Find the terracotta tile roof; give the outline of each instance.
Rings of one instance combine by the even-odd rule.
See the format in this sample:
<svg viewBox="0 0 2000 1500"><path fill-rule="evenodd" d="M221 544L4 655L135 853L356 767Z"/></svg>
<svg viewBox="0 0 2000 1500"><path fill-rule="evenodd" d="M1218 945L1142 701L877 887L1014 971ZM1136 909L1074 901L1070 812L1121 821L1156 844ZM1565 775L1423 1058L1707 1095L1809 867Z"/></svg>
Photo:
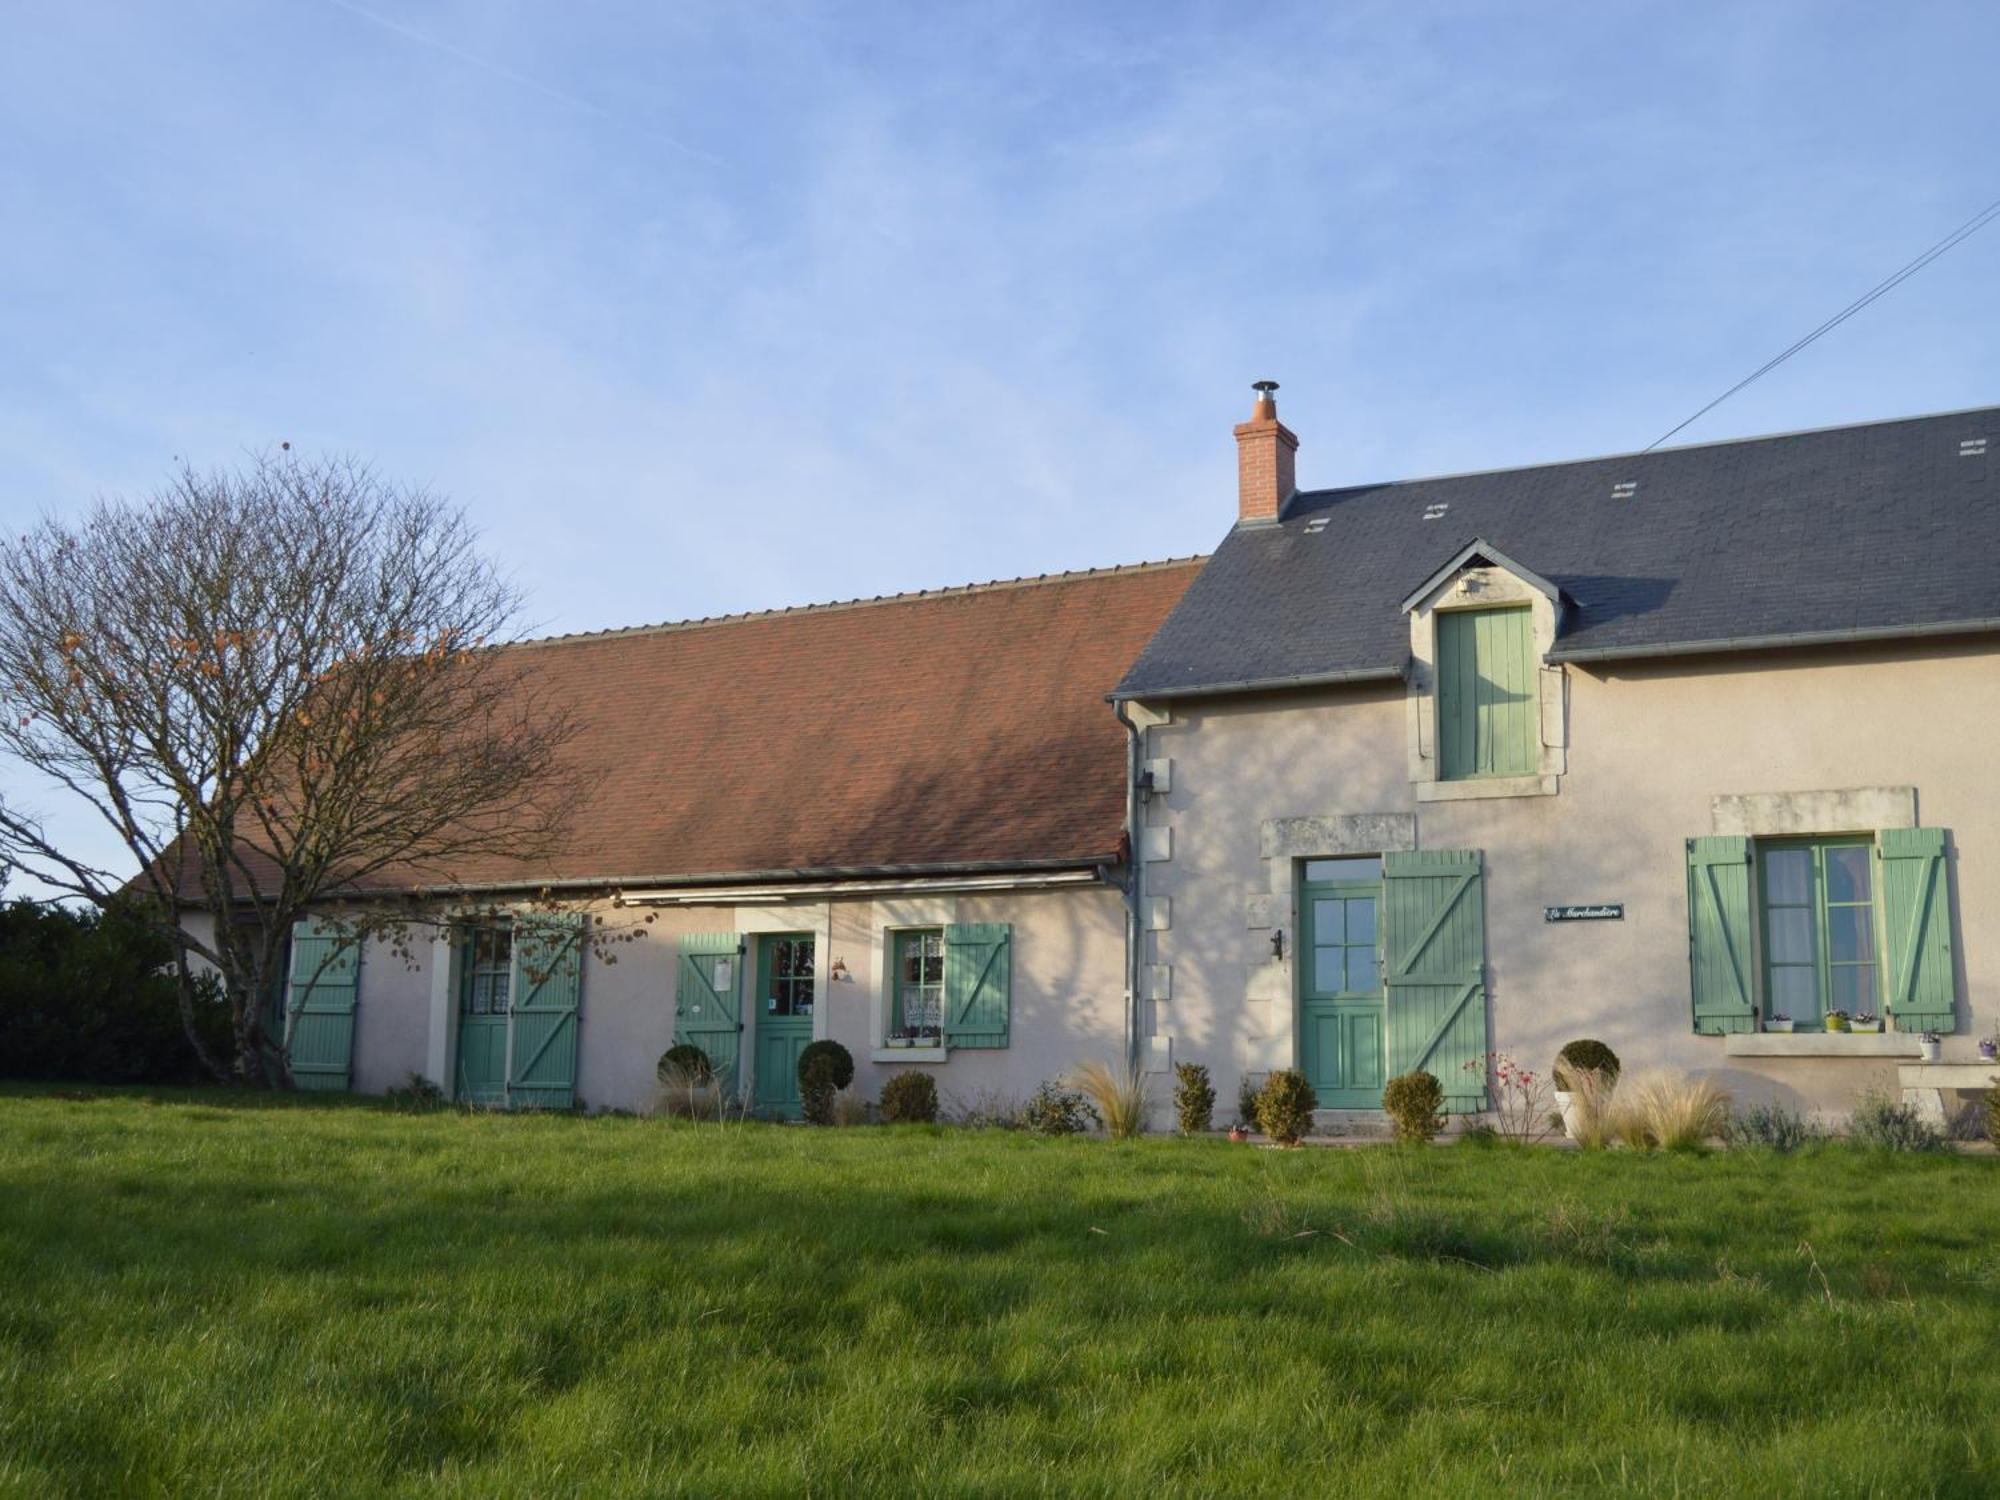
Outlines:
<svg viewBox="0 0 2000 1500"><path fill-rule="evenodd" d="M809 874L910 867L946 869L1092 862L1117 857L1123 825L1125 736L1105 698L1199 570L1197 558L534 641L512 648L526 671L552 675L573 698L588 725L571 751L596 788L575 816L567 850L534 865L491 858L453 871L457 884L599 884Z"/></svg>

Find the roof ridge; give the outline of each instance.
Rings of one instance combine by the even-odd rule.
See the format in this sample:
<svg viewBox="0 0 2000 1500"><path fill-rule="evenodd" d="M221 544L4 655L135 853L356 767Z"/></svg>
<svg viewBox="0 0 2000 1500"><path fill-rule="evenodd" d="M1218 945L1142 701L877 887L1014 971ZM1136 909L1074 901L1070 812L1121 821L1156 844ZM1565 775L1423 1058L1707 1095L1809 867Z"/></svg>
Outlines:
<svg viewBox="0 0 2000 1500"><path fill-rule="evenodd" d="M1774 441L2000 412L2000 406L1986 405L1941 411L1710 440L1646 449L1617 451L1582 457L1406 477L1397 479L1297 490L1292 503L1302 499L1455 480L1610 462L1623 459L1647 459L1661 455L1720 447L1743 446Z"/></svg>
<svg viewBox="0 0 2000 1500"><path fill-rule="evenodd" d="M1142 573L1206 562L1207 554L1192 555L941 587L849 599L792 605L680 620L531 637L507 643L508 647L535 647L683 631L773 618L837 612L921 600L962 597L983 593Z"/></svg>

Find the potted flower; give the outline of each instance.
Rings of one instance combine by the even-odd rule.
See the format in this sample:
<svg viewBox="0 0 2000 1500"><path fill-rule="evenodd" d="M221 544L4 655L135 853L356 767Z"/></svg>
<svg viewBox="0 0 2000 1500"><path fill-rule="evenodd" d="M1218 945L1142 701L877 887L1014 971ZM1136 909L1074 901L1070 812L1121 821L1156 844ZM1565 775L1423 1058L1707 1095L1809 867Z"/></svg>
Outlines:
<svg viewBox="0 0 2000 1500"><path fill-rule="evenodd" d="M941 1030L938 1026L928 1025L916 1028L913 1044L920 1048L935 1048L942 1045Z"/></svg>
<svg viewBox="0 0 2000 1500"><path fill-rule="evenodd" d="M1855 1033L1879 1033L1884 1029L1880 1017L1873 1013L1862 1011L1855 1014L1852 1019L1851 1028Z"/></svg>
<svg viewBox="0 0 2000 1500"><path fill-rule="evenodd" d="M1825 1031L1829 1033L1844 1033L1850 1030L1850 1020L1849 1013L1843 1010L1835 1010L1825 1014L1823 1021Z"/></svg>
<svg viewBox="0 0 2000 1500"><path fill-rule="evenodd" d="M2000 1037L1989 1037L1982 1039L1978 1042L1979 1056L1982 1061L1993 1061L2000 1060Z"/></svg>
<svg viewBox="0 0 2000 1500"><path fill-rule="evenodd" d="M1939 1060L1941 1048L1941 1036L1937 1031L1926 1030L1919 1035L1920 1059L1926 1063L1934 1063Z"/></svg>
<svg viewBox="0 0 2000 1500"><path fill-rule="evenodd" d="M913 1037L911 1031L905 1028L898 1028L890 1032L888 1038L888 1044L891 1048L900 1049L907 1048L913 1045Z"/></svg>
<svg viewBox="0 0 2000 1500"><path fill-rule="evenodd" d="M1767 1017L1765 1027L1766 1032L1790 1034L1794 1031L1795 1024L1793 1018L1787 1014L1774 1012Z"/></svg>

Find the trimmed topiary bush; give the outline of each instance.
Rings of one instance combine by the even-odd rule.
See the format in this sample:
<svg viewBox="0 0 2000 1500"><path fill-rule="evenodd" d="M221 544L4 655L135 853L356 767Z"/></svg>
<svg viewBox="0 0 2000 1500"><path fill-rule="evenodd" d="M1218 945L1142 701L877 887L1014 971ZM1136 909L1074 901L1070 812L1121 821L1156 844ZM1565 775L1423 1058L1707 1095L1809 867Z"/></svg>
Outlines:
<svg viewBox="0 0 2000 1500"><path fill-rule="evenodd" d="M1407 1142L1428 1143L1439 1133L1445 1123L1442 1111L1444 1095L1440 1081L1427 1071L1419 1070L1389 1079L1383 1094L1384 1107L1391 1118L1396 1139Z"/></svg>
<svg viewBox="0 0 2000 1500"><path fill-rule="evenodd" d="M662 1056L656 1068L656 1075L662 1083L678 1083L687 1079L698 1079L712 1076L713 1070L712 1061L702 1048L688 1043L677 1043L669 1048Z"/></svg>
<svg viewBox="0 0 2000 1500"><path fill-rule="evenodd" d="M911 1069L893 1074L883 1086L879 1104L881 1116L887 1123L935 1123L938 1116L938 1097L935 1082L927 1072Z"/></svg>
<svg viewBox="0 0 2000 1500"><path fill-rule="evenodd" d="M1274 1142L1286 1146L1295 1146L1311 1129L1313 1112L1318 1106L1317 1095L1301 1071L1286 1069L1271 1073L1256 1098L1257 1123L1264 1134Z"/></svg>
<svg viewBox="0 0 2000 1500"><path fill-rule="evenodd" d="M812 1042L802 1050L797 1066L797 1075L801 1093L802 1112L808 1123L832 1124L834 1095L851 1083L854 1075L854 1061L847 1048L836 1042L821 1040Z"/></svg>
<svg viewBox="0 0 2000 1500"><path fill-rule="evenodd" d="M1594 1072L1600 1075L1607 1089L1617 1081L1621 1068L1620 1059L1605 1043L1592 1039L1578 1039L1565 1044L1558 1054L1552 1071L1556 1088L1568 1092L1573 1091L1570 1080L1578 1073Z"/></svg>
<svg viewBox="0 0 2000 1500"><path fill-rule="evenodd" d="M1043 1135L1056 1136L1083 1133L1100 1122L1098 1114L1081 1093L1054 1081L1044 1081L1023 1108L1023 1122L1030 1131Z"/></svg>
<svg viewBox="0 0 2000 1500"><path fill-rule="evenodd" d="M1179 1128L1184 1135L1204 1134L1211 1129L1216 1093L1205 1066L1192 1063L1175 1064L1176 1085L1174 1098Z"/></svg>

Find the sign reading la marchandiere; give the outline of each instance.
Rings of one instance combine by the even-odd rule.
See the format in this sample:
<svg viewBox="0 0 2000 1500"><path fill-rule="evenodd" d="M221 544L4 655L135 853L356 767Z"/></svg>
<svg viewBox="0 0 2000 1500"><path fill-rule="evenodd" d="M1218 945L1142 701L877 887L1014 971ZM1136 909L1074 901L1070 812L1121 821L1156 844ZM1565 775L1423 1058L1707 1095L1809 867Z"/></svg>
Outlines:
<svg viewBox="0 0 2000 1500"><path fill-rule="evenodd" d="M1625 911L1623 903L1595 903L1591 904L1556 905L1544 907L1546 922L1614 920L1623 920Z"/></svg>

